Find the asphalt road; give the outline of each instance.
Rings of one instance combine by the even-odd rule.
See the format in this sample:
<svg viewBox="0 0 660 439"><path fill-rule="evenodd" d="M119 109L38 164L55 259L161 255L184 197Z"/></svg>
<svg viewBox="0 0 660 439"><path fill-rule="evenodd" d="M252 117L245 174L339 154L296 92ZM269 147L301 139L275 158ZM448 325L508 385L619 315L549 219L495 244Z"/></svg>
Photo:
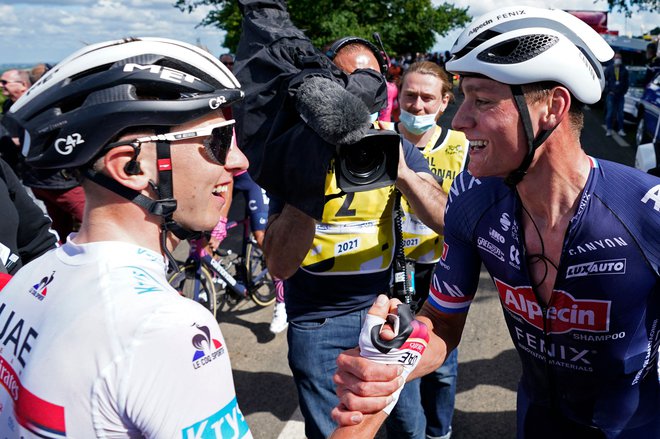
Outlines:
<svg viewBox="0 0 660 439"><path fill-rule="evenodd" d="M515 437L515 393L520 369L518 359L505 326L499 301L488 274L482 273L479 291L472 305L459 350L459 367L458 388L453 425L453 439L494 439ZM268 329L273 307L262 309L249 302L243 302L237 309L223 313L218 318L230 352L239 404L249 424L254 437L258 439L304 439L295 387L287 363L286 332L276 335L271 334ZM606 137L602 122L602 109L586 110L582 144L587 153L596 157L633 165L635 149L633 145L632 126L629 135L624 138L618 136ZM453 117L454 104L442 118ZM234 212L242 210L238 199ZM237 239L229 237L228 246Z"/></svg>

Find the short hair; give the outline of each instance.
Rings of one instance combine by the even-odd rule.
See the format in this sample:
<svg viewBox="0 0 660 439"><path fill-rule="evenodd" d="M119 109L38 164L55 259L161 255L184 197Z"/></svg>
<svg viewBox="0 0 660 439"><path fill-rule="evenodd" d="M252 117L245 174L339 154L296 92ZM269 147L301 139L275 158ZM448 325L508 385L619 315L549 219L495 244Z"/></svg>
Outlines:
<svg viewBox="0 0 660 439"><path fill-rule="evenodd" d="M30 80L32 84L36 83L47 71L51 69L51 68L50 64L45 63L41 63L36 65L30 70L29 75Z"/></svg>
<svg viewBox="0 0 660 439"><path fill-rule="evenodd" d="M566 87L558 83L550 81L545 81L543 82L537 82L523 85L523 90L527 102L534 103L539 101L549 96L551 89L558 86ZM581 102L568 90L571 97L571 105L569 109L569 123L578 137L584 126L584 114L583 112L584 104Z"/></svg>
<svg viewBox="0 0 660 439"><path fill-rule="evenodd" d="M442 95L449 95L450 102L454 100L453 88L453 84L450 80L446 71L435 63L428 61L421 61L411 64L410 66L403 74L400 84L403 84L407 75L411 73L416 73L434 76L440 80L442 84Z"/></svg>

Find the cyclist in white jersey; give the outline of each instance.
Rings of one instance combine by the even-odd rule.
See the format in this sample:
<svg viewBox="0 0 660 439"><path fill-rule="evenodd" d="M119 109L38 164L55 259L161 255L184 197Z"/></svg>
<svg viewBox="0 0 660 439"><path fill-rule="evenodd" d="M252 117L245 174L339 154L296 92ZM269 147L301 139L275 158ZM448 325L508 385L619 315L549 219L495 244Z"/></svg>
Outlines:
<svg viewBox="0 0 660 439"><path fill-rule="evenodd" d="M210 230L217 223L231 176L247 167L246 157L231 143L233 120L226 121L219 109L243 97L239 82L216 58L192 45L158 38L133 38L87 46L59 63L13 105L9 116L25 129L24 151L27 163L38 168L78 168L87 200L82 228L61 247L38 258L19 271L0 294L0 429L3 438L84 438L173 437L196 438L252 438L251 433L237 404L227 347L214 317L198 303L182 298L166 281L167 260L176 244L194 231Z"/></svg>

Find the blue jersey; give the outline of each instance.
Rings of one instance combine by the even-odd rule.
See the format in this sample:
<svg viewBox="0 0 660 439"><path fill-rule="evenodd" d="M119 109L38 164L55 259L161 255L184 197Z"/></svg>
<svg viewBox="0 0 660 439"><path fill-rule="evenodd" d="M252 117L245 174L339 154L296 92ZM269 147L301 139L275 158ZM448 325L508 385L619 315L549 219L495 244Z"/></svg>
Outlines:
<svg viewBox="0 0 660 439"><path fill-rule="evenodd" d="M524 424L529 405L545 407L578 424L596 426L607 437L628 437L632 430L637 437L660 437L660 385L658 381L658 351L660 327L660 179L624 166L591 158L592 168L578 207L566 231L553 292L547 307L540 304L531 285L521 222L522 206L518 195L498 178L475 179L464 171L453 183L446 212L445 240L442 257L435 269L429 301L436 309L448 313L466 313L476 292L481 263L487 268L497 288L508 328L522 362L523 373L519 387L518 410L519 426Z"/></svg>

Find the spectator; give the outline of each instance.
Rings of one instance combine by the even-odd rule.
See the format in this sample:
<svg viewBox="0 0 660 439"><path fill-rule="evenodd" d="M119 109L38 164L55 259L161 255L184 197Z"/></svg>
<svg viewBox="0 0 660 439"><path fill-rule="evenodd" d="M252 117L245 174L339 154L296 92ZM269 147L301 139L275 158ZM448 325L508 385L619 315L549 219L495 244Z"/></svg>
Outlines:
<svg viewBox="0 0 660 439"><path fill-rule="evenodd" d="M403 69L399 60L394 56L391 60L389 67L388 65L387 78L388 82L392 82L398 86L400 82L400 79L403 73Z"/></svg>
<svg viewBox="0 0 660 439"><path fill-rule="evenodd" d="M4 129L0 139L0 155L20 177L21 175L21 163L19 143L20 129L14 122L3 117L2 122ZM14 102L27 91L31 84L28 72L24 70L11 69L4 72L1 77L0 82L3 94L6 98L2 106L2 113L6 114L9 110Z"/></svg>
<svg viewBox="0 0 660 439"><path fill-rule="evenodd" d="M437 123L453 97L452 91L453 86L442 68L431 62L413 63L403 75L399 100L401 111L401 122L396 126L401 134L421 151L428 162L431 170L442 185L443 191L448 193L454 178L464 167L468 152L468 143L463 132L442 128ZM420 378L421 402L426 418L426 437L431 438L450 439L452 432L451 425L454 405L458 364L458 351L454 350L447 358L442 366L435 371ZM440 259L443 249L443 236L426 227L417 217L405 198L401 204L406 215L403 224L403 237L405 257L415 261L414 277L416 309L420 309L428 296L431 277L435 265Z"/></svg>
<svg viewBox="0 0 660 439"><path fill-rule="evenodd" d="M391 76L388 69L387 80L387 104L379 113L378 120L385 122L398 122L399 107L398 98L398 86L394 79L395 78Z"/></svg>
<svg viewBox="0 0 660 439"><path fill-rule="evenodd" d="M219 60L232 72L235 60L235 56L231 53L227 53L220 55Z"/></svg>
<svg viewBox="0 0 660 439"><path fill-rule="evenodd" d="M52 68L51 64L45 63L41 63L36 65L30 70L29 75L31 84L36 83L46 72Z"/></svg>
<svg viewBox="0 0 660 439"><path fill-rule="evenodd" d="M651 42L647 44L645 54L647 71L646 72L644 80L644 84L647 85L654 78L655 74L660 67L660 59L657 55L658 48L656 42Z"/></svg>
<svg viewBox="0 0 660 439"><path fill-rule="evenodd" d="M618 134L625 137L625 132L623 128L624 118L623 105L624 107L624 97L629 87L629 76L628 71L622 62L622 56L619 52L615 53L613 63L606 68L605 73L605 84L604 93L606 97L606 111L605 115L606 129L606 136L612 136L613 120L615 117L618 128Z"/></svg>

